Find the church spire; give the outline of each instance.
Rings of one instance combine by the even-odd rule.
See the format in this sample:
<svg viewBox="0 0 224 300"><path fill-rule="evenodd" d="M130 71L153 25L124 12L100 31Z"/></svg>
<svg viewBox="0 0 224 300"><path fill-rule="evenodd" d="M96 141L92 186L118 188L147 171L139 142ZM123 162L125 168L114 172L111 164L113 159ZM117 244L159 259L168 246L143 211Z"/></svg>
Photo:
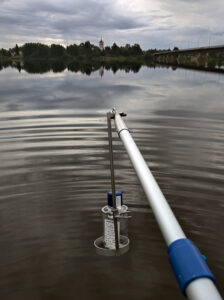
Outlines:
<svg viewBox="0 0 224 300"><path fill-rule="evenodd" d="M99 42L99 47L102 52L104 49L104 43L102 39L102 37L101 35L101 40Z"/></svg>

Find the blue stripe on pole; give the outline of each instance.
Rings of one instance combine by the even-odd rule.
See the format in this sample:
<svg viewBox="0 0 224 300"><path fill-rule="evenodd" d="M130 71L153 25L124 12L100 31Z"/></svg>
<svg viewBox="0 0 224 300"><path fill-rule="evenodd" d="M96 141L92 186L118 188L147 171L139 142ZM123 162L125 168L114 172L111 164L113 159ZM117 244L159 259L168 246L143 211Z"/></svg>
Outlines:
<svg viewBox="0 0 224 300"><path fill-rule="evenodd" d="M199 278L207 278L211 279L215 284L216 282L215 278L208 267L203 257L196 246L188 239L179 239L175 241L169 245L168 250L169 260L181 290L186 297L185 291L188 284L192 281Z"/></svg>

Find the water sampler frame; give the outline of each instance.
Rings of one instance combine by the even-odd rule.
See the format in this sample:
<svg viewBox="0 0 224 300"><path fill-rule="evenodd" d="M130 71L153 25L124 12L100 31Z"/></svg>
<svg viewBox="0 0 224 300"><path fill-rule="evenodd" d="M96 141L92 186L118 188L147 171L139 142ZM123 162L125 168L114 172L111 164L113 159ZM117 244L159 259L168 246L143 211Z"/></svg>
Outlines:
<svg viewBox="0 0 224 300"><path fill-rule="evenodd" d="M115 118L115 114L113 111L107 113L107 123L108 133L109 151L110 161L111 187L111 191L109 191L107 196L108 202L106 206L102 207L101 211L103 219L103 235L95 240L94 244L96 251L99 255L110 256L119 256L126 253L129 249L129 245L130 243L127 232L128 232L128 221L131 217L130 212L127 206L123 204L122 196L122 192L115 189L114 161L113 154L112 131L111 124L111 120ZM125 114L121 112L120 116L125 116Z"/></svg>

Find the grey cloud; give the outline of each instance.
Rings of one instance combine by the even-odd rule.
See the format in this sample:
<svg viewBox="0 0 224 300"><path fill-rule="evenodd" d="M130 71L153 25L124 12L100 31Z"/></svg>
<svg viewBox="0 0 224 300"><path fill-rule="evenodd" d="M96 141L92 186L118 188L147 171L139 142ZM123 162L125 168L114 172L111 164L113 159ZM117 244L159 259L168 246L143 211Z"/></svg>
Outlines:
<svg viewBox="0 0 224 300"><path fill-rule="evenodd" d="M213 32L213 35L218 36L224 36L224 31L221 31L217 32ZM223 43L224 45L224 42Z"/></svg>
<svg viewBox="0 0 224 300"><path fill-rule="evenodd" d="M216 40L221 40L223 36L223 32L219 29L223 27L222 13L224 10L224 5L218 0L213 1L213 10L209 0L173 0L172 2L164 0L151 0L161 4L161 10L145 7L145 10L134 11L127 9L119 10L119 0L112 1L106 0L64 0L63 2L59 0L7 0L9 1L0 0L0 47L12 47L17 43L21 44L25 42L32 41L46 42L59 41L65 44L81 41L89 40L96 43L102 34L107 44L111 44L115 41L118 43L140 43L143 48L150 48L151 46L161 48L170 43L182 39L196 38L198 37L206 39L210 33L218 39ZM217 10L215 4L217 4L220 9ZM210 29L207 23L211 24Z"/></svg>
<svg viewBox="0 0 224 300"><path fill-rule="evenodd" d="M140 28L144 26L145 24L134 20L127 17L117 16L109 16L111 17L104 16L97 18L97 15L91 14L92 15L87 17L85 16L72 16L72 17L68 19L64 17L59 20L55 20L52 25L63 33L68 32L72 33L75 29L79 29L84 30L85 28L90 29L90 30L94 28L96 30L102 28L103 30L112 29L116 30L117 29L127 29Z"/></svg>
<svg viewBox="0 0 224 300"><path fill-rule="evenodd" d="M115 11L111 5L111 4L88 0L86 1L66 1L63 5L55 3L43 1L38 2L34 1L31 6L29 1L23 1L18 7L13 1L0 12L0 23L2 28L4 28L2 32L6 34L9 28L11 32L18 32L23 35L36 35L44 37L47 33L48 35L55 34L63 39L63 35L69 35L75 37L78 31L79 35L88 31L93 33L93 28L100 36L103 30L125 30L144 27L146 25L141 21L137 20L131 16L125 16Z"/></svg>

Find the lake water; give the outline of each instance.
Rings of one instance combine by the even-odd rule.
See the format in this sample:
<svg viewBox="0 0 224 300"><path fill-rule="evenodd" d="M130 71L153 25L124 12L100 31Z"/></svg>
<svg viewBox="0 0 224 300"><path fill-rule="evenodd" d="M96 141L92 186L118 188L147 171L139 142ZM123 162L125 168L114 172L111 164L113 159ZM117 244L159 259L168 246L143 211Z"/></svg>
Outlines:
<svg viewBox="0 0 224 300"><path fill-rule="evenodd" d="M94 240L102 234L101 207L105 205L107 193L110 187L106 114L113 107L128 114L125 120L135 140L186 234L206 256L208 264L216 277L220 292L224 295L224 106L223 92L224 75L220 74L179 69L142 67L137 73L132 72L105 70L102 78L97 69L88 76L80 72L47 72L43 74L29 74L10 67L0 71L0 280L0 300L47 300L134 299L184 299L179 290L167 258L167 249L144 194L121 142L114 132L116 187L123 191L124 201L133 213L129 228L131 246L129 252L123 256L108 258L96 255L93 245Z"/></svg>

